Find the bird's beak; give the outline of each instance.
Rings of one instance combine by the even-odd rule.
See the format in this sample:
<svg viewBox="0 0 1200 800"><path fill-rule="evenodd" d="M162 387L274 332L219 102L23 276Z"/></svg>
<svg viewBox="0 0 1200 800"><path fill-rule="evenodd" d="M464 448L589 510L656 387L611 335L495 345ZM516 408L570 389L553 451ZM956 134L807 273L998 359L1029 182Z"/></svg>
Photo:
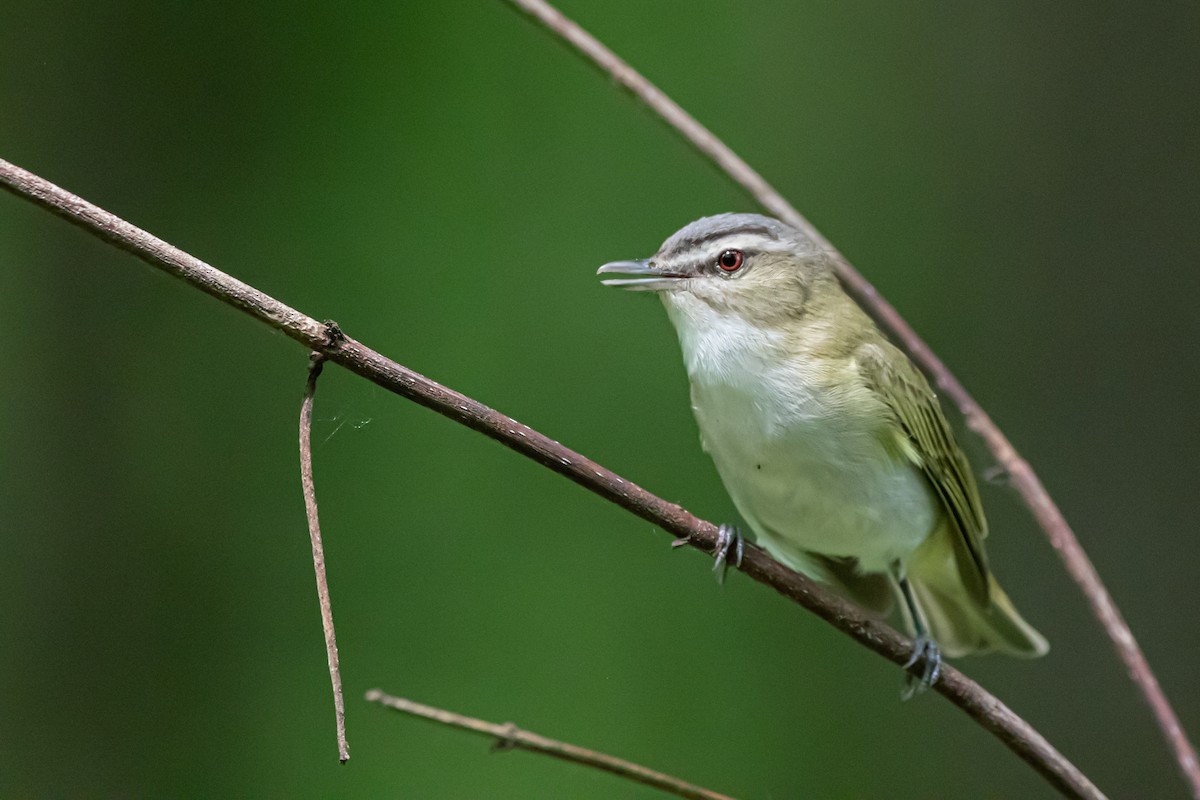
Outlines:
<svg viewBox="0 0 1200 800"><path fill-rule="evenodd" d="M604 285L639 291L659 291L670 288L689 276L679 272L673 272L655 265L652 259L634 260L616 261L605 264L597 270L597 274L614 273L641 277L610 279L602 281Z"/></svg>

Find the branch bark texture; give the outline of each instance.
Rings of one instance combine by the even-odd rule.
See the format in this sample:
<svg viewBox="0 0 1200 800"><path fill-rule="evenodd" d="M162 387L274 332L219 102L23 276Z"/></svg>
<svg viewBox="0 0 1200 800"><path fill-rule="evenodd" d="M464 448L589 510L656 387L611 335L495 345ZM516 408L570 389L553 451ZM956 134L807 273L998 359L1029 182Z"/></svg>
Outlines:
<svg viewBox="0 0 1200 800"><path fill-rule="evenodd" d="M507 0L510 4L542 25L640 101L772 214L800 230L834 257L842 284L857 301L930 377L939 390L955 404L969 428L983 439L1055 549L1112 642L1131 679L1145 697L1195 799L1200 800L1200 760L1141 649L1075 534L1032 468L948 368L892 306L807 219L743 159L678 104L578 24L544 0Z"/></svg>
<svg viewBox="0 0 1200 800"><path fill-rule="evenodd" d="M81 198L7 161L0 160L0 186L42 207L150 264L253 316L354 373L487 436L554 471L711 555L717 549L717 527L666 501L540 433L479 402L439 384L342 334L335 326L318 322ZM932 687L988 730L1067 797L1096 800L1105 796L1037 731L995 697L951 665L944 665L939 679ZM757 547L747 545L740 570L821 617L869 649L902 666L912 651L912 642L813 581L781 565Z"/></svg>

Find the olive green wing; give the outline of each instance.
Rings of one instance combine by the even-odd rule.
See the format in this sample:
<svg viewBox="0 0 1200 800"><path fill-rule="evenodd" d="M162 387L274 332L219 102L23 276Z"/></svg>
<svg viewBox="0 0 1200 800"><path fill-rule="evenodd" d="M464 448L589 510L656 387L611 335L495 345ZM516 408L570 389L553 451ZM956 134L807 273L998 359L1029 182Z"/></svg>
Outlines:
<svg viewBox="0 0 1200 800"><path fill-rule="evenodd" d="M889 444L922 469L939 499L954 530L954 555L963 584L973 598L986 607L988 603L988 566L982 540L987 536L987 527L976 485L969 465L957 443L932 390L925 378L906 356L889 343L863 344L855 354L860 371L868 386L891 411L904 434Z"/></svg>

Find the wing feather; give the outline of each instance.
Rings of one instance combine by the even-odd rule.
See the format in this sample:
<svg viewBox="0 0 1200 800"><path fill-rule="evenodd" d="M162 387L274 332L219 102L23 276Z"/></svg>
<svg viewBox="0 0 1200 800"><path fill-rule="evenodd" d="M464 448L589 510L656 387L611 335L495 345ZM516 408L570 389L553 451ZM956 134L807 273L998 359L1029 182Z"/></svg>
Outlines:
<svg viewBox="0 0 1200 800"><path fill-rule="evenodd" d="M872 343L861 346L856 354L860 372L868 385L892 412L906 440L898 443L900 450L924 471L957 535L954 544L955 557L963 583L973 598L986 607L988 603L988 566L982 540L987 536L987 526L973 474L938 404L935 394L924 377L901 352L889 344Z"/></svg>

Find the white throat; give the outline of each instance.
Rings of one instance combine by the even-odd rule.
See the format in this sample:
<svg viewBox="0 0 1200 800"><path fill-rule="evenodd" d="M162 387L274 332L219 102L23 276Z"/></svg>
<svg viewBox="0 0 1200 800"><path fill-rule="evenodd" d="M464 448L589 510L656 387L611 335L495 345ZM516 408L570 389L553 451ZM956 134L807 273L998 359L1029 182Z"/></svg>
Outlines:
<svg viewBox="0 0 1200 800"><path fill-rule="evenodd" d="M662 299L670 318L676 329L688 374L692 380L711 378L732 380L749 371L757 374L769 366L769 362L778 362L787 357L781 332L763 329L738 314L721 313L686 291L663 293Z"/></svg>

